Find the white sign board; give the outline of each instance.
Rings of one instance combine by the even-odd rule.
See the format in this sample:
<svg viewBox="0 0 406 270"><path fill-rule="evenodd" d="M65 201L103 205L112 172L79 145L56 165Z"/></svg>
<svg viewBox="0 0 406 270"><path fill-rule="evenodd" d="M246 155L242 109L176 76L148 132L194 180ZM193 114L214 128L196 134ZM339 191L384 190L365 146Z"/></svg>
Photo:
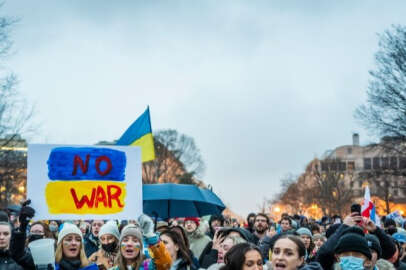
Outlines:
<svg viewBox="0 0 406 270"><path fill-rule="evenodd" d="M28 153L27 198L31 199L31 205L36 211L35 219L39 220L44 219L135 219L143 212L142 189L141 148L131 146L88 146L66 145L33 144L28 146Z"/></svg>

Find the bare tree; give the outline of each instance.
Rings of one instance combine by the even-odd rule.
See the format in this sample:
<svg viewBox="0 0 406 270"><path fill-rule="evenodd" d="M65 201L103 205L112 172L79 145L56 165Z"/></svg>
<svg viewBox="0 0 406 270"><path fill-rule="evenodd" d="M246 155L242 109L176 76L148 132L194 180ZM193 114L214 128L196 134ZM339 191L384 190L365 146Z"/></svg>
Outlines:
<svg viewBox="0 0 406 270"><path fill-rule="evenodd" d="M5 66L5 60L10 56L13 43L10 37L10 33L14 24L19 20L7 17L0 17L0 113L0 205L5 206L19 196L25 189L24 185L26 181L26 162L25 141L21 139L20 134L28 135L38 129L33 123L32 119L34 108L26 102L26 101L17 90L18 81L16 75L8 72ZM22 152L19 148L23 148Z"/></svg>
<svg viewBox="0 0 406 270"><path fill-rule="evenodd" d="M355 115L367 129L379 136L388 136L395 137L404 141L406 140L406 27L398 25L391 28L380 35L379 50L375 55L376 69L369 72L372 77L367 92L367 102L356 110Z"/></svg>
<svg viewBox="0 0 406 270"><path fill-rule="evenodd" d="M324 215L338 214L343 215L350 206L353 195L352 191L345 180L345 176L351 182L353 177L351 174L345 174L340 168L341 161L337 159L326 159L322 161L323 165L321 169L318 169L313 172L313 184L305 188L303 191L306 197L305 202L308 204L315 203L320 206Z"/></svg>
<svg viewBox="0 0 406 270"><path fill-rule="evenodd" d="M297 177L294 176L290 174L285 176L285 177L281 179L281 191L273 201L273 203L277 203L278 202L290 207L294 213L299 213L303 210L302 209L303 202L301 194L302 194L300 185L298 184Z"/></svg>
<svg viewBox="0 0 406 270"><path fill-rule="evenodd" d="M205 169L205 165L199 150L196 145L192 137L182 134L173 129L163 130L154 133L154 142L156 157L155 161L148 162L143 164L143 183L171 182L194 183L193 179L196 178L202 177Z"/></svg>

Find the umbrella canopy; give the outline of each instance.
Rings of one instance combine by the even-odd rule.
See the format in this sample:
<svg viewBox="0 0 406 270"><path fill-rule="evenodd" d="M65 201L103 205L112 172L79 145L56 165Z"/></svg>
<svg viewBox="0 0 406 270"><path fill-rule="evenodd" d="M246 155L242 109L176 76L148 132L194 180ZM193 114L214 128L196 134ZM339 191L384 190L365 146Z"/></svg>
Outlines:
<svg viewBox="0 0 406 270"><path fill-rule="evenodd" d="M221 214L225 207L221 200L210 190L200 188L194 185L189 185L166 183L168 184L143 184L143 210L146 215L155 216L165 219L176 217L200 217L206 215Z"/></svg>

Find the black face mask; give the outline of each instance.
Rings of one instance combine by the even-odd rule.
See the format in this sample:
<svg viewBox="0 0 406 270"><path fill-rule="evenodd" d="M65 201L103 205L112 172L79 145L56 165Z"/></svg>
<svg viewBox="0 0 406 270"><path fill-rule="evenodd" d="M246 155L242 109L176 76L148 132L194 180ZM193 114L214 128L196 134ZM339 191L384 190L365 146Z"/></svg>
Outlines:
<svg viewBox="0 0 406 270"><path fill-rule="evenodd" d="M29 234L28 241L29 243L36 240L43 239L43 235L39 234L31 234L30 236Z"/></svg>
<svg viewBox="0 0 406 270"><path fill-rule="evenodd" d="M117 243L115 242L111 242L113 243L106 244L102 244L102 249L106 251L107 252L111 253L115 251L117 246Z"/></svg>

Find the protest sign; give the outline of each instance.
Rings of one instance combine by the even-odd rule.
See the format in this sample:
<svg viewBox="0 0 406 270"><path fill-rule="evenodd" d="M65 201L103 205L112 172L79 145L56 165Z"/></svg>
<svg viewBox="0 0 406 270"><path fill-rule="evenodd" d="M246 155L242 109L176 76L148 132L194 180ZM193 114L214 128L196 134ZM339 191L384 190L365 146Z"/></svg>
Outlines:
<svg viewBox="0 0 406 270"><path fill-rule="evenodd" d="M35 219L128 219L135 218L142 213L141 150L137 147L105 146L77 146L32 144L28 148L27 197L32 200L32 206L36 211Z"/></svg>

